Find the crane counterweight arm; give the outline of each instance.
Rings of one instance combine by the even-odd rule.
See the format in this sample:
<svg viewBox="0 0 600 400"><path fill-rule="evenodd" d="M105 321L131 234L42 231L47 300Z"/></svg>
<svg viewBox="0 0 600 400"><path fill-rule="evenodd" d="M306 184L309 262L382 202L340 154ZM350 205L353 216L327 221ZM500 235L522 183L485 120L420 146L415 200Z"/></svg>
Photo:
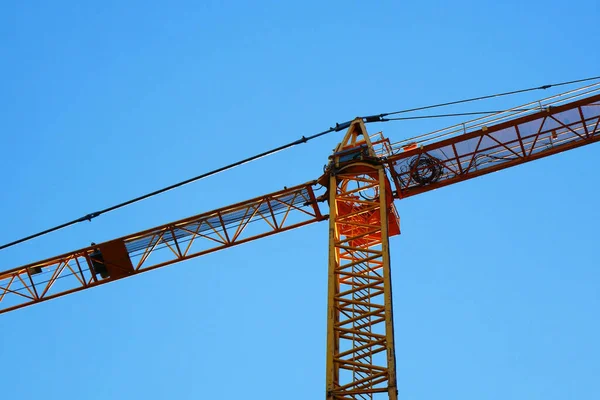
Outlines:
<svg viewBox="0 0 600 400"><path fill-rule="evenodd" d="M106 242L98 244L27 265L0 272L0 314L103 284L261 238L326 219L326 215L321 214L313 188L314 183L310 182L181 220Z"/></svg>
<svg viewBox="0 0 600 400"><path fill-rule="evenodd" d="M514 166L585 145L600 141L600 95L595 88L596 94L570 102L557 105L539 105L537 109L529 112L517 112L514 117L500 122L492 120L489 126L479 123L473 126L475 129L456 135L451 131L439 136L453 136L421 147L414 143L405 145L387 157L388 168L396 185L398 198L404 198L496 171Z"/></svg>

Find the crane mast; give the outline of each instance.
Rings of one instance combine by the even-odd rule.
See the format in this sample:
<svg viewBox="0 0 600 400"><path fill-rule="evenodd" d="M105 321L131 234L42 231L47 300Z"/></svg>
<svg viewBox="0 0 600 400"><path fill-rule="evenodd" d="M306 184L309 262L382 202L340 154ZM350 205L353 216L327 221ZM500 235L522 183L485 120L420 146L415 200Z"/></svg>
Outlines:
<svg viewBox="0 0 600 400"><path fill-rule="evenodd" d="M328 186L330 211L329 228L328 320L327 341L327 399L371 399L377 394L387 394L391 400L397 399L389 250L388 237L400 234L399 219L395 211L390 181L367 133L363 120L359 118L352 122L344 139L337 147L328 168L329 182Z"/></svg>
<svg viewBox="0 0 600 400"><path fill-rule="evenodd" d="M328 293L326 373L326 400L387 398L397 400L397 391L392 302L389 237L400 234L400 220L393 203L394 199L402 199L551 155L600 141L600 84L596 84L415 138L391 144L381 133L369 136L364 123L369 118L358 118L347 124L348 130L342 142L336 147L324 174L317 180L113 240L19 267L0 271L0 314L107 283L329 218ZM328 200L330 215L322 214L318 204ZM317 183L327 190L318 194Z"/></svg>

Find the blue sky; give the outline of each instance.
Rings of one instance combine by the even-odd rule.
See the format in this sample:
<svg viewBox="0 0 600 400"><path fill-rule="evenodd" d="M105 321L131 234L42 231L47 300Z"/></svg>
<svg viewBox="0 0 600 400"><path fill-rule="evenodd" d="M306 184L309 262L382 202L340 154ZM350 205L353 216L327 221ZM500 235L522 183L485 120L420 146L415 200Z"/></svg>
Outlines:
<svg viewBox="0 0 600 400"><path fill-rule="evenodd" d="M599 8L595 1L415 2L300 2L134 2L4 1L0 6L0 161L3 172L1 244L312 133L358 116L597 75L600 57L597 53ZM600 274L595 240L600 213L594 203L598 194L597 161L600 147L594 145L398 202L403 234L391 240L399 392L401 398L522 399L600 398L598 383ZM185 399L208 398L304 399L324 397L327 254L327 223L321 223L12 313L0 316L0 381L3 397L33 399ZM297 184L317 178L341 134L327 137L23 245L0 251L2 270ZM458 120L431 120L370 126L395 141L449 125ZM460 111L513 106L558 92L549 90L451 110Z"/></svg>

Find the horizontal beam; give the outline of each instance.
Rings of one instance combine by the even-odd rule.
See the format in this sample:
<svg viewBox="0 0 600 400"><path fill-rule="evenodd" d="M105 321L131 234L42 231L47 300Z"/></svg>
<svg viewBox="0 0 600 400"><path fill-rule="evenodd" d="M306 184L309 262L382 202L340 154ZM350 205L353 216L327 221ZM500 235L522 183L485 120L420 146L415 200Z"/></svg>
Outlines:
<svg viewBox="0 0 600 400"><path fill-rule="evenodd" d="M232 205L102 243L97 244L44 260L0 272L0 314L115 281L130 276L169 265L326 219L326 215L321 214L311 182Z"/></svg>
<svg viewBox="0 0 600 400"><path fill-rule="evenodd" d="M397 198L405 198L521 164L600 141L600 94L554 107L550 107L532 114L480 129L421 147L417 147L389 156L386 161L397 190Z"/></svg>

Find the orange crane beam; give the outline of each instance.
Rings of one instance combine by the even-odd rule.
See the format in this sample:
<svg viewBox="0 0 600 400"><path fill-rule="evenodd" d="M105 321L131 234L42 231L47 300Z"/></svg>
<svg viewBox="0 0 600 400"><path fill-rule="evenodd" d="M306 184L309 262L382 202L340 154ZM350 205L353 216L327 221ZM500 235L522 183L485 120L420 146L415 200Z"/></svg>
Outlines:
<svg viewBox="0 0 600 400"><path fill-rule="evenodd" d="M567 103L554 105L542 105L531 111L517 111L513 113L507 113L507 120L488 126L480 122L474 125L474 130L469 131L463 126L453 131L440 132L437 136L454 136L421 147L415 143L406 143L392 149L387 159L387 165L397 190L396 195L400 199L415 195L535 160L572 149L600 141L600 93Z"/></svg>
<svg viewBox="0 0 600 400"><path fill-rule="evenodd" d="M313 187L314 183L310 182L215 210L153 228L117 239L87 247L41 261L0 272L0 314L49 300L72 293L104 284L261 238L326 219L319 208Z"/></svg>
<svg viewBox="0 0 600 400"><path fill-rule="evenodd" d="M376 146L371 140L361 119L352 122L343 140L338 146L326 171L329 176L328 190L330 211L329 250L326 400L371 399L377 396L385 396L390 400L397 400L397 395L392 304L392 291L389 248L388 238L400 233L399 219L394 207L391 186L384 167L376 155Z"/></svg>

